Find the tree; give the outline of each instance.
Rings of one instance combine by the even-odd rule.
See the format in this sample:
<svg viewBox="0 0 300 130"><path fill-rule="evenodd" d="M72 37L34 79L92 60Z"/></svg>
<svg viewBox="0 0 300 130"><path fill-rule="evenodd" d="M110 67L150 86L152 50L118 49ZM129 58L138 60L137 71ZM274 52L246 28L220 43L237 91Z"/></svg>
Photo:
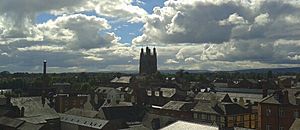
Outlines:
<svg viewBox="0 0 300 130"><path fill-rule="evenodd" d="M269 72L268 70L267 77L268 79L272 79L273 78L273 74L271 70Z"/></svg>

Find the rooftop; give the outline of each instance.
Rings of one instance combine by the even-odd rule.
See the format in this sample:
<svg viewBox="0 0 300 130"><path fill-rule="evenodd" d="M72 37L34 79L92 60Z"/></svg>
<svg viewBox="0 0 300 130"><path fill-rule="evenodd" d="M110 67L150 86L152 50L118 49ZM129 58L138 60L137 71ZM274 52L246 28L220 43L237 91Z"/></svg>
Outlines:
<svg viewBox="0 0 300 130"><path fill-rule="evenodd" d="M206 125L194 123L183 121L176 121L176 122L169 125L159 130L218 130L218 127Z"/></svg>
<svg viewBox="0 0 300 130"><path fill-rule="evenodd" d="M121 76L123 77L118 77L120 78L116 77L112 80L109 82L114 83L118 83L129 84L132 77L130 76Z"/></svg>
<svg viewBox="0 0 300 130"><path fill-rule="evenodd" d="M24 121L12 118L4 117L0 117L0 125L4 126L13 127L11 128L16 128L20 126L20 125L24 123Z"/></svg>
<svg viewBox="0 0 300 130"><path fill-rule="evenodd" d="M177 111L181 110L181 109L184 105L189 103L190 102L176 101L171 101L169 102L162 107L161 109L174 110L179 110Z"/></svg>
<svg viewBox="0 0 300 130"><path fill-rule="evenodd" d="M295 119L295 120L291 127L290 126L290 130L299 130L300 128L300 118L299 118Z"/></svg>
<svg viewBox="0 0 300 130"><path fill-rule="evenodd" d="M87 127L97 129L101 129L106 125L107 125L109 121L107 120L98 119L92 118L83 117L79 116L64 114L59 114L61 118L60 119L62 122L66 122L72 124L74 124Z"/></svg>
<svg viewBox="0 0 300 130"><path fill-rule="evenodd" d="M26 122L24 123L19 127L18 126L18 130L39 130L45 125L38 124L34 124Z"/></svg>
<svg viewBox="0 0 300 130"><path fill-rule="evenodd" d="M27 121L31 123L37 124L40 123L44 123L49 119L59 118L59 116L55 110L51 108L47 105L48 101L46 99L45 105L43 106L41 97L21 97L17 98L11 98L11 103L15 106L19 107L20 110L23 106L25 108L24 115L24 117L20 118L19 119Z"/></svg>
<svg viewBox="0 0 300 130"><path fill-rule="evenodd" d="M98 113L99 115L99 112L98 111L88 110L76 108L74 108L70 109L70 110L65 112L65 114L79 116L93 118L97 116Z"/></svg>

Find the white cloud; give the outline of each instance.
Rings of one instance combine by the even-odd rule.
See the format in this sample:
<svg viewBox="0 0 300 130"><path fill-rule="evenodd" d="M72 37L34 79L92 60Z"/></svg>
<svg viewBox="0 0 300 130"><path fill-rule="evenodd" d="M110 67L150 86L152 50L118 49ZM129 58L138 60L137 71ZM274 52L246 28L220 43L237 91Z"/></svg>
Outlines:
<svg viewBox="0 0 300 130"><path fill-rule="evenodd" d="M54 52L63 51L64 49L63 47L57 46L29 46L31 47L17 48L19 51L41 51L50 52Z"/></svg>
<svg viewBox="0 0 300 130"><path fill-rule="evenodd" d="M246 1L236 0L167 0L162 7L155 7L152 15L137 5L144 4L138 0L82 0L44 1L28 0L24 1L12 0L0 0L0 51L1 69L7 69L11 71L28 71L39 72L41 62L45 59L49 60L50 71L55 72L75 71L126 70L138 70L139 48L144 45L155 45L157 49L159 69L193 69L226 70L273 67L300 67L300 47L299 42L300 30L300 2L295 0L250 0ZM121 22L140 22L144 24L141 35L132 40L132 44L120 43L121 37L116 36L110 24ZM35 17L42 12L54 14L58 17L40 24L35 24ZM82 14L83 12L97 13L93 16Z"/></svg>
<svg viewBox="0 0 300 130"><path fill-rule="evenodd" d="M168 59L164 62L167 64L175 64L179 63L179 62L173 59Z"/></svg>
<svg viewBox="0 0 300 130"><path fill-rule="evenodd" d="M254 21L255 19L254 23L260 25L265 25L271 21L269 18L269 14L267 13L263 14L261 14L256 17L255 17Z"/></svg>
<svg viewBox="0 0 300 130"><path fill-rule="evenodd" d="M244 18L240 16L236 13L233 14L228 17L228 19L221 20L219 23L219 25L223 26L228 25L237 25L248 24L248 21L244 19Z"/></svg>

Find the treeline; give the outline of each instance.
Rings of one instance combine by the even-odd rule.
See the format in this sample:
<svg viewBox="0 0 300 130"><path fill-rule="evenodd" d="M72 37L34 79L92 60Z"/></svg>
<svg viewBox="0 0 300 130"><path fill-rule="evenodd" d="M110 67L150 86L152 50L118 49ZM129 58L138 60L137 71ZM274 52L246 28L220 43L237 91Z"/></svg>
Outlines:
<svg viewBox="0 0 300 130"><path fill-rule="evenodd" d="M101 85L99 84L104 84L109 83L110 80L117 76L121 76L125 74L117 73L84 73L86 72L80 73L59 73L61 74L54 73L50 73L45 76L42 75L44 74L34 73L11 73L7 71L2 71L4 72L0 72L0 88L3 89L24 89L32 87L37 87L52 86L53 83L70 83L73 88L79 90L83 89L83 90L91 87L95 87Z"/></svg>

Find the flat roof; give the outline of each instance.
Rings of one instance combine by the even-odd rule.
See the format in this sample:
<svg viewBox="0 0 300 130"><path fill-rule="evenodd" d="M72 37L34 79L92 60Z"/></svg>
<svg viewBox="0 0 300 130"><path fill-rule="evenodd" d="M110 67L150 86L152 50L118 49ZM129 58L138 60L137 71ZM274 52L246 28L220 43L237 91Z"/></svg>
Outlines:
<svg viewBox="0 0 300 130"><path fill-rule="evenodd" d="M165 127L160 129L161 130L218 130L218 127L212 126L201 124L194 123L190 122L182 121L177 121Z"/></svg>

